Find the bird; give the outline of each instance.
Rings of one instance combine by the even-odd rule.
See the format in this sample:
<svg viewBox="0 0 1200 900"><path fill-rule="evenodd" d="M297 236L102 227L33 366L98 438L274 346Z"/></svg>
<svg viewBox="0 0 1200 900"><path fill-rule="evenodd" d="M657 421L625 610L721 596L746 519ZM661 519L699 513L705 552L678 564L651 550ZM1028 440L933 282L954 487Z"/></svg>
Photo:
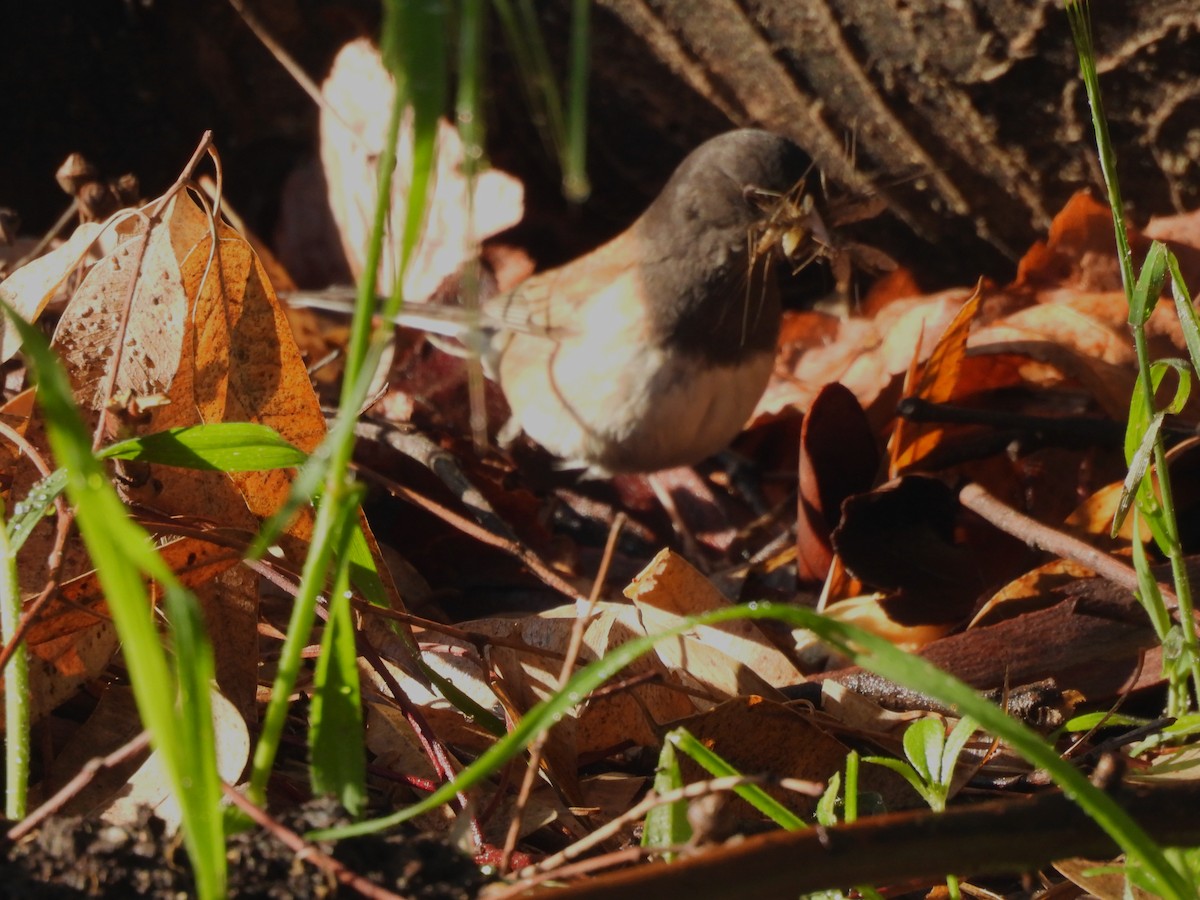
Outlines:
<svg viewBox="0 0 1200 900"><path fill-rule="evenodd" d="M467 330L466 316L447 316L444 309L409 305L394 318L397 323L453 337L479 353L485 374L499 385L512 414L498 437L503 445L522 432L562 461L563 467L584 469L592 476L645 473L697 463L725 448L746 424L765 389L773 366L781 316L778 286L770 270L775 248L794 245L805 224L776 221L812 169L809 157L790 139L762 129L738 129L710 138L685 157L644 212L623 231L595 249L556 268L534 274L514 288L485 300Z"/></svg>

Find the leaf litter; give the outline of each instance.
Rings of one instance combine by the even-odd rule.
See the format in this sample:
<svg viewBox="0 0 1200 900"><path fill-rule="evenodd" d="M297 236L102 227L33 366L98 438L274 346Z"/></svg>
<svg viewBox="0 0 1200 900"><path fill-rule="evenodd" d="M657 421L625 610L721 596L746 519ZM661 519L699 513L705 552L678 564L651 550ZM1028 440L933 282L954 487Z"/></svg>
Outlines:
<svg viewBox="0 0 1200 900"><path fill-rule="evenodd" d="M668 481L679 514L673 522L642 478L576 484L532 448L477 454L466 429L464 367L413 336L399 336L387 387L377 399L396 427L417 430L445 455L433 466L365 445L363 464L408 489L406 505L381 497L371 520L403 556L402 597L425 597L421 621L397 595L390 610L410 624L431 668L495 720L491 724L445 699L390 650L376 613L363 612L364 675L375 803L380 813L410 803L452 769L474 758L554 689L580 613L576 600L588 592L616 514L629 517L582 635L581 664L694 615L745 600L783 597L868 628L934 661L1048 733L1076 712L1162 683L1153 637L1132 600L1073 562L1053 561L958 506L955 491L968 480L1041 522L1112 550L1104 531L1121 475L1120 424L1133 381L1123 296L1111 256L1111 218L1082 193L1066 204L1044 243L1030 249L1012 283L921 294L902 268L882 278L849 315L798 309L786 315L774 378L738 448L762 463L756 480L710 463ZM117 245L98 261L84 262L99 226L83 224L75 237L0 285L32 320L78 265L89 270L59 318L54 341L92 427L112 408L122 437L211 422L260 422L307 451L324 437L324 421L305 363L263 266L246 240L180 190L157 217L126 217L115 229ZM594 697L584 698L549 732L538 786L524 802L516 865L531 876L540 860L620 817L647 790L665 733L680 724L744 773L824 784L843 769L848 751L899 753L904 726L921 717L954 714L855 669L811 636L744 623L693 629L660 644ZM126 500L155 532L173 569L201 596L216 644L225 778L239 780L289 600L238 563L250 536L284 501L289 473L204 473L149 464L115 470ZM25 634L35 659L34 706L42 727L64 735L42 789L53 792L96 752L112 753L137 735L127 703L121 713L119 656L97 581L75 538L62 538L48 519L27 540L19 568L31 605L51 576L61 587ZM511 769L472 794L468 807L422 816L422 827L449 836L479 860L501 858L517 775ZM98 817L132 833L165 829L118 796L132 787L153 806L165 800L142 750L139 774L97 774L53 811ZM972 748L977 766L962 797L1037 788L1036 774L1002 749ZM1152 223L1144 233L1169 240L1192 275L1200 272L1195 216ZM304 511L289 525L274 572L278 584L301 565L312 518ZM890 811L919 806L917 795L881 770L860 785ZM460 524L481 513L461 485L468 484L507 531L485 543ZM464 260L461 235L451 267L434 249L414 284L429 293ZM1180 353L1183 338L1168 310L1159 309L1149 329L1163 353ZM740 801L725 808L725 836L762 830L758 813ZM8 469L12 497L23 497L41 477L26 457L13 457ZM37 413L12 407L13 428L47 454ZM673 529L702 521L692 560L661 547L678 541ZM299 758L288 757L276 776L296 794L307 789ZM603 848L626 861L639 825L629 821ZM810 817L814 800L769 784L767 789L794 812ZM1071 440L1071 429L1107 425L1116 429L1112 440ZM901 397L918 413L896 418ZM689 761L687 780L708 777Z"/></svg>

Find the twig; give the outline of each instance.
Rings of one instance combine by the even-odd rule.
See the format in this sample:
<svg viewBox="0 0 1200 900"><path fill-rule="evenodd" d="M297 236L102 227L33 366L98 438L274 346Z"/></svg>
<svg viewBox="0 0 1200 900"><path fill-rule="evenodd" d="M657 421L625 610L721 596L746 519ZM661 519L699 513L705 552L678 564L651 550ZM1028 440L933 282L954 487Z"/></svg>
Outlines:
<svg viewBox="0 0 1200 900"><path fill-rule="evenodd" d="M566 655L559 673L557 691L564 690L572 675L582 647L586 629L591 620L595 606L598 601L616 547L616 543L625 522L625 517L622 512L614 519L591 593L586 603L577 603L577 616L573 625ZM540 733L529 748L529 763L515 804L499 866L500 873L507 871L520 831L526 806L539 770L545 744L549 734L548 730Z"/></svg>
<svg viewBox="0 0 1200 900"><path fill-rule="evenodd" d="M549 587L578 602L583 599L577 590L530 550L519 543L497 535L465 517L405 486L373 471L359 468L360 473L379 484L395 496L423 509L484 544L494 547L512 555L525 565Z"/></svg>
<svg viewBox="0 0 1200 900"><path fill-rule="evenodd" d="M117 767L132 759L150 746L150 733L144 730L135 737L105 757L94 757L82 766L75 776L40 806L6 832L10 841L18 841L48 818L56 813L87 786L100 771Z"/></svg>
<svg viewBox="0 0 1200 900"><path fill-rule="evenodd" d="M297 84L321 110L332 116L343 126L360 148L364 150L361 137L326 99L317 85L300 66L286 49L279 44L256 16L248 10L242 0L229 0L231 5L254 34L275 59L293 78Z"/></svg>
<svg viewBox="0 0 1200 900"><path fill-rule="evenodd" d="M80 206L77 198L73 198L70 204L46 233L42 237L34 247L19 260L13 268L14 271L41 255L54 239L70 222L73 217L79 212Z"/></svg>
<svg viewBox="0 0 1200 900"><path fill-rule="evenodd" d="M1135 594L1140 590L1136 573L1132 567L1068 534L1040 523L1001 502L979 485L972 483L961 489L959 496L961 504L1001 530L1032 546L1089 568L1101 577ZM1178 602L1174 593L1167 586L1159 585L1164 600L1170 608L1177 608Z"/></svg>

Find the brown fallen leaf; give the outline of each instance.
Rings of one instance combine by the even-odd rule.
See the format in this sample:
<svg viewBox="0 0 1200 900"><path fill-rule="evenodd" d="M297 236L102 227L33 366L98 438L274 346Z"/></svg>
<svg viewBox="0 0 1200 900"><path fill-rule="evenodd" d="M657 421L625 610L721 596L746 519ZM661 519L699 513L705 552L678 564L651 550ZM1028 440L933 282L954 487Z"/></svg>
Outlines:
<svg viewBox="0 0 1200 900"><path fill-rule="evenodd" d="M0 282L0 299L9 305L28 322L36 322L44 309L70 274L77 269L103 229L100 223L83 223L76 229L68 240L52 251L24 265ZM0 362L7 361L19 350L21 343L20 337L5 316L0 324Z"/></svg>
<svg viewBox="0 0 1200 900"><path fill-rule="evenodd" d="M691 633L658 642L655 649L658 655L675 674L721 698L749 694L777 697L777 688L805 680L785 654L776 648L753 621L745 620L731 621L697 628ZM644 631L653 635L676 625L680 618L724 608L730 605L709 580L680 556L668 550L662 550L624 591L637 608Z"/></svg>
<svg viewBox="0 0 1200 900"><path fill-rule="evenodd" d="M797 576L800 581L824 581L834 556L829 536L840 520L842 502L851 495L869 490L878 472L880 456L875 437L863 411L854 397L846 388L835 383L827 386L818 394L803 422L799 461L799 510L797 530Z"/></svg>

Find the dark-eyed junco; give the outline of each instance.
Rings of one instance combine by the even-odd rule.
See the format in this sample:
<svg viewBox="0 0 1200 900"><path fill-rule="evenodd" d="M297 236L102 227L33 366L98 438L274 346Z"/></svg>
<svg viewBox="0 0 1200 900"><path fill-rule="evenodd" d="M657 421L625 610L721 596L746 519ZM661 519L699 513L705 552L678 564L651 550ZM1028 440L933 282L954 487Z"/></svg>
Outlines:
<svg viewBox="0 0 1200 900"><path fill-rule="evenodd" d="M558 457L596 472L645 472L694 463L725 447L746 423L764 389L772 366L780 318L778 291L761 241L773 198L783 197L803 179L811 162L793 142L764 130L732 130L706 142L683 160L655 200L631 226L599 248L560 267L534 275L514 289L483 304L481 354L487 374L499 383L513 413L502 439L521 430ZM416 311L401 314L400 324L429 322Z"/></svg>

